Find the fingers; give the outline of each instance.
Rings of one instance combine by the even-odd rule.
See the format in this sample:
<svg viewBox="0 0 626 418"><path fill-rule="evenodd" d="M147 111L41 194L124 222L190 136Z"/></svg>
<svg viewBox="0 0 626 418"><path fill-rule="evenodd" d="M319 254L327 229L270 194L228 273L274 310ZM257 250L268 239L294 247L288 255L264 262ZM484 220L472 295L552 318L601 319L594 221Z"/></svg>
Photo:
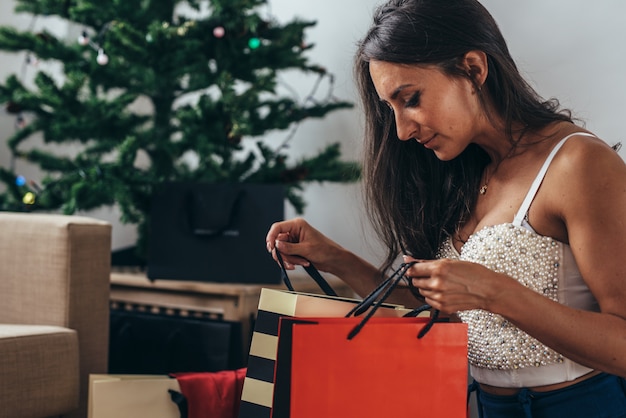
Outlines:
<svg viewBox="0 0 626 418"><path fill-rule="evenodd" d="M311 226L303 218L296 218L291 220L279 222L272 225L266 237L266 245L268 252L272 253L274 259L277 259L275 251L279 251L287 267L292 267L298 265L306 267L313 264L321 271L331 271L337 263L338 255L341 255L343 249L336 243Z"/></svg>
<svg viewBox="0 0 626 418"><path fill-rule="evenodd" d="M433 274L432 269L433 262L426 260L420 260L408 255L404 255L402 258L404 263L408 263L415 262L406 272L406 276L414 279L419 278L431 278Z"/></svg>
<svg viewBox="0 0 626 418"><path fill-rule="evenodd" d="M408 270L406 275L410 277L412 284L433 308L448 314L454 313L460 310L481 309L488 310L489 302L489 294L491 287L487 282L489 280L488 276L495 274L479 264L456 260L440 259L431 261L422 261L414 265ZM498 282L503 283L502 277L499 277Z"/></svg>
<svg viewBox="0 0 626 418"><path fill-rule="evenodd" d="M271 241L266 241L266 247L268 252L271 253L276 248L276 244L283 241L288 243L290 238L288 233L281 233L276 236L275 240Z"/></svg>
<svg viewBox="0 0 626 418"><path fill-rule="evenodd" d="M276 252L278 251L281 254L285 268L290 270L294 269L296 265L303 266L309 266L310 262L306 259L304 257L298 256L298 243L291 243L287 241L281 240L276 240L274 243L274 249L272 253L273 257L277 260Z"/></svg>
<svg viewBox="0 0 626 418"><path fill-rule="evenodd" d="M445 311L445 307L442 303L442 298L446 292L445 287L446 281L439 276L439 271L437 266L439 262L438 260L433 261L429 260L418 260L409 256L404 256L403 259L405 263L417 261L418 262L408 269L406 274L411 280L413 285L418 291L425 301L435 309Z"/></svg>
<svg viewBox="0 0 626 418"><path fill-rule="evenodd" d="M303 231L307 226L306 222L299 218L290 220L274 223L270 228L266 237L266 247L268 252L271 253L273 258L278 262L276 252L280 252L285 269L290 270L294 270L296 265L305 266L310 265L309 261L302 257L298 256L298 245L301 241L303 236Z"/></svg>
<svg viewBox="0 0 626 418"><path fill-rule="evenodd" d="M286 270L295 270L296 266L308 267L311 263L309 261L299 257L287 257L283 256L283 264ZM278 261L277 256L276 258L275 253L273 253L273 256L276 261Z"/></svg>
<svg viewBox="0 0 626 418"><path fill-rule="evenodd" d="M274 250L276 241L280 241L299 242L302 231L307 224L303 219L297 218L291 220L273 223L266 236L266 244L268 252Z"/></svg>

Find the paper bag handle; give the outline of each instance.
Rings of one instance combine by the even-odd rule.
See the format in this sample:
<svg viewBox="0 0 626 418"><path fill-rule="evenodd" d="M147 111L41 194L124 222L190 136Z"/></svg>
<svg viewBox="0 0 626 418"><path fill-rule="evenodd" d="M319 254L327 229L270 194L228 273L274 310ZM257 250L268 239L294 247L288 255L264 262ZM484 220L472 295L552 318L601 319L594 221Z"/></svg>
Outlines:
<svg viewBox="0 0 626 418"><path fill-rule="evenodd" d="M348 317L353 315L357 316L367 312L363 320L352 329L347 338L352 339L359 333L366 323L374 314L390 295L391 293L405 276L406 271L417 262L413 261L408 263L403 263L396 271L380 284L345 316ZM431 316L430 321L420 331L416 337L420 339L424 337L438 319L440 311L436 309ZM405 314L404 317L414 317L427 310L432 309L431 305L425 304Z"/></svg>
<svg viewBox="0 0 626 418"><path fill-rule="evenodd" d="M353 339L361 330L378 309L382 305L402 279L404 279L406 271L416 262L404 263L389 277L380 284L348 313L345 317L358 316L368 311L361 322L354 327L347 337L349 339ZM310 262L308 267L304 267L307 272L319 286L326 295L331 296L337 296L337 294L314 266ZM281 269L281 275L284 283L290 291L294 291L293 287L287 273L281 253L276 251L277 259ZM440 311L435 310L432 315L429 322L420 331L416 337L420 339L424 337L438 319ZM429 305L425 304L405 314L404 317L414 317L418 315L422 312L433 308Z"/></svg>
<svg viewBox="0 0 626 418"><path fill-rule="evenodd" d="M305 270L309 275L317 284L324 293L329 296L338 296L338 294L334 291L330 285L313 265L313 264L309 262L309 265L304 267ZM282 256L280 252L276 251L277 258L281 269L281 274L283 282L290 291L294 291L293 287L287 273Z"/></svg>

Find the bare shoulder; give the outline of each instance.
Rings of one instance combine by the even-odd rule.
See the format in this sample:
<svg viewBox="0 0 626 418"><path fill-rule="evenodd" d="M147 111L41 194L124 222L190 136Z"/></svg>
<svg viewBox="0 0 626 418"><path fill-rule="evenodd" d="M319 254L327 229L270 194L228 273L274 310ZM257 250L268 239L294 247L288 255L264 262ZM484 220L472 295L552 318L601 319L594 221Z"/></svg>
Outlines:
<svg viewBox="0 0 626 418"><path fill-rule="evenodd" d="M626 184L626 165L623 159L615 149L605 141L600 138L584 135L573 135L563 146L555 158L552 168L560 175L557 176L567 183L574 183L574 179L582 180L582 184L590 182L597 185L598 180L605 182L615 179L619 179Z"/></svg>
<svg viewBox="0 0 626 418"><path fill-rule="evenodd" d="M574 219L597 222L603 218L597 215L601 213L607 216L622 216L626 207L626 165L623 159L615 149L606 142L599 138L582 135L575 135L566 142L556 156L548 172L549 180L546 185L550 192L549 199L552 212L568 223Z"/></svg>

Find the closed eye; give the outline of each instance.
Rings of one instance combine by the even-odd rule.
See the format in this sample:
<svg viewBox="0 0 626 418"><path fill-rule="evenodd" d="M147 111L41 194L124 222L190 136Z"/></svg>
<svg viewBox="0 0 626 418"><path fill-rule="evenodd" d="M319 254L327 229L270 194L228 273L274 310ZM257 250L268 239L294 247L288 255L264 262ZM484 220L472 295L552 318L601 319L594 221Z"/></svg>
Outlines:
<svg viewBox="0 0 626 418"><path fill-rule="evenodd" d="M415 107L419 105L421 96L421 92L420 91L416 91L405 104L405 107L409 108L411 107Z"/></svg>
<svg viewBox="0 0 626 418"><path fill-rule="evenodd" d="M393 112L393 108L391 104L389 102L385 101L380 101L392 112Z"/></svg>

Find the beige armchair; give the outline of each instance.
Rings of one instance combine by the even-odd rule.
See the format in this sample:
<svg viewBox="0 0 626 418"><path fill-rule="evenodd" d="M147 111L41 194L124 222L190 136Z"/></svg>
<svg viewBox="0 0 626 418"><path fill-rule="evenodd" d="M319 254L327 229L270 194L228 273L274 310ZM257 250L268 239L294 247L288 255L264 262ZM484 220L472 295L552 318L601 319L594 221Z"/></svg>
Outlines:
<svg viewBox="0 0 626 418"><path fill-rule="evenodd" d="M108 355L111 224L86 217L45 214L24 214L0 212L0 418L39 418L56 416L87 418L89 373L106 373Z"/></svg>

